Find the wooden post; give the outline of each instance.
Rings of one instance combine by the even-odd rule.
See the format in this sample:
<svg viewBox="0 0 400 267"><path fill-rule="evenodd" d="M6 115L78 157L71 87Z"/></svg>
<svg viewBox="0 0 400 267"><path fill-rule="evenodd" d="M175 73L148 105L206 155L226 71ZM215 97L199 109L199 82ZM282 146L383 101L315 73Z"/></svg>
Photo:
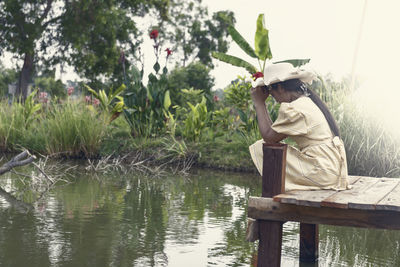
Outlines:
<svg viewBox="0 0 400 267"><path fill-rule="evenodd" d="M300 223L300 261L303 262L316 262L318 259L318 246L319 242L318 231L318 225L316 224L312 224Z"/></svg>
<svg viewBox="0 0 400 267"><path fill-rule="evenodd" d="M281 144L276 144L272 145L263 145L263 163L262 186L262 197L272 197L285 191L285 181L286 155L287 145ZM259 232L258 267L262 267L266 266L273 267L279 267L281 260L282 232L282 222L261 220L259 222Z"/></svg>

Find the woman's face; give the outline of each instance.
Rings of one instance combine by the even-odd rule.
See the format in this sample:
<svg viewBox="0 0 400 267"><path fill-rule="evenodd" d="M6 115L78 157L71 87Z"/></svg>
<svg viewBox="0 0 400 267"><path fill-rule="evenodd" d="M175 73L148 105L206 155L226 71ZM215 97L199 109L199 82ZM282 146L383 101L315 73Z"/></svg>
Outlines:
<svg viewBox="0 0 400 267"><path fill-rule="evenodd" d="M287 92L287 90L286 92L280 84L279 84L277 88L271 89L270 90L270 95L279 103L286 102L290 102L290 97Z"/></svg>

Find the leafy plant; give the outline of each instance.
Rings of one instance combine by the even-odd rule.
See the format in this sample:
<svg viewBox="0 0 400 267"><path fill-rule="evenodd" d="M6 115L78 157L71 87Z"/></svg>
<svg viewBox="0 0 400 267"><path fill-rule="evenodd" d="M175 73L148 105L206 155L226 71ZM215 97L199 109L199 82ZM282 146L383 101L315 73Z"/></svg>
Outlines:
<svg viewBox="0 0 400 267"><path fill-rule="evenodd" d="M231 37L246 54L253 58L257 58L259 66L259 71L264 72L266 61L272 59L272 54L271 49L269 43L269 31L265 28L264 14L260 14L257 19L257 26L255 36L255 44L253 49L250 45L238 31L231 25L228 30ZM224 62L228 63L232 65L245 68L251 75L257 72L257 68L250 63L243 59L234 56L219 52L213 52L212 56L217 59ZM311 59L292 59L288 60L280 61L281 62L288 62L295 66L300 66L309 62Z"/></svg>
<svg viewBox="0 0 400 267"><path fill-rule="evenodd" d="M201 102L194 105L189 102L187 104L189 105L190 109L189 113L184 121L183 136L190 140L194 141L199 140L202 133L206 128L210 119L210 115L207 110L206 99L203 95Z"/></svg>
<svg viewBox="0 0 400 267"><path fill-rule="evenodd" d="M17 112L19 112L23 115L25 128L28 128L32 121L34 121L38 116L38 112L41 108L41 104L39 103L35 103L34 97L38 91L39 90L34 90L26 99L24 103L20 103L20 102L14 104L17 110Z"/></svg>
<svg viewBox="0 0 400 267"><path fill-rule="evenodd" d="M132 66L131 73L133 80L128 86L124 98L126 109L124 109L124 115L130 126L132 136L152 136L160 133L164 130L167 111L171 105L171 101L167 85L166 70L158 78L152 73L148 76L149 81L146 87L142 82L143 70L139 71L135 66Z"/></svg>
<svg viewBox="0 0 400 267"><path fill-rule="evenodd" d="M50 108L41 126L38 130L39 136L44 137L45 152L48 154L60 153L74 157L82 157L80 156L90 157L97 156L100 150L101 144L105 136L107 129L102 120L98 118L96 112L86 108L82 102L69 102L62 105L55 105Z"/></svg>
<svg viewBox="0 0 400 267"><path fill-rule="evenodd" d="M85 86L90 93L99 100L100 104L100 106L104 112L110 116L110 122L117 118L123 111L125 108L124 99L119 95L121 94L125 91L126 87L123 83L121 86L114 91L113 91L112 87L109 91L108 95L106 94L104 90L99 90L99 92L97 92L91 88L87 85L85 85Z"/></svg>

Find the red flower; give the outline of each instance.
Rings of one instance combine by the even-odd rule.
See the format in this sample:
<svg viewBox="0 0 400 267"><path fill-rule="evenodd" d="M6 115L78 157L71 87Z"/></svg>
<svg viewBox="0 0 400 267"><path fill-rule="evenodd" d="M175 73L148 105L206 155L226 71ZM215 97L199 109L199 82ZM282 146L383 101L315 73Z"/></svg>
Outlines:
<svg viewBox="0 0 400 267"><path fill-rule="evenodd" d="M213 98L215 102L219 102L220 98L219 100L219 97L216 95L215 94Z"/></svg>
<svg viewBox="0 0 400 267"><path fill-rule="evenodd" d="M156 39L158 37L159 33L157 29L153 29L150 33L150 38L152 39Z"/></svg>
<svg viewBox="0 0 400 267"><path fill-rule="evenodd" d="M47 92L40 92L39 98L42 99L48 98L47 97Z"/></svg>
<svg viewBox="0 0 400 267"><path fill-rule="evenodd" d="M257 72L255 73L251 76L255 79L262 77L263 77L263 73L261 72Z"/></svg>
<svg viewBox="0 0 400 267"><path fill-rule="evenodd" d="M172 53L172 49L171 51L168 47L165 51L167 52L167 57L169 57Z"/></svg>
<svg viewBox="0 0 400 267"><path fill-rule="evenodd" d="M85 96L85 101L86 103L90 103L91 101L91 96Z"/></svg>
<svg viewBox="0 0 400 267"><path fill-rule="evenodd" d="M69 97L71 94L73 94L74 90L74 87L69 87L67 91Z"/></svg>
<svg viewBox="0 0 400 267"><path fill-rule="evenodd" d="M98 106L100 103L99 99L96 98L92 100L92 102L94 106Z"/></svg>

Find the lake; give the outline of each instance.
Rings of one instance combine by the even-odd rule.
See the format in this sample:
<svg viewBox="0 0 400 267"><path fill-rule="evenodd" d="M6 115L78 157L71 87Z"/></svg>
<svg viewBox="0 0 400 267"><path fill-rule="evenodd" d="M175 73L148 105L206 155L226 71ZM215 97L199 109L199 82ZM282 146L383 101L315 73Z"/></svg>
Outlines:
<svg viewBox="0 0 400 267"><path fill-rule="evenodd" d="M82 168L70 172L70 183L58 185L52 189L39 201L33 204L33 210L27 213L12 206L0 197L0 266L14 267L81 266L95 267L126 266L250 266L257 253L257 243L249 243L245 241L247 218L247 202L249 196L259 196L261 192L261 178L256 174L234 173L205 170L192 170L190 175L185 176L169 173L151 176L135 173L122 174L118 172L109 172L105 174L87 172ZM400 266L400 231L372 230L344 227L337 227L320 225L320 259L318 264L301 264L300 266ZM299 224L289 222L284 224L282 252L282 266L299 266L298 258L299 254ZM32 198L28 192L20 193L23 185L15 175L7 174L2 177L0 185L8 191L13 190L28 201Z"/></svg>

